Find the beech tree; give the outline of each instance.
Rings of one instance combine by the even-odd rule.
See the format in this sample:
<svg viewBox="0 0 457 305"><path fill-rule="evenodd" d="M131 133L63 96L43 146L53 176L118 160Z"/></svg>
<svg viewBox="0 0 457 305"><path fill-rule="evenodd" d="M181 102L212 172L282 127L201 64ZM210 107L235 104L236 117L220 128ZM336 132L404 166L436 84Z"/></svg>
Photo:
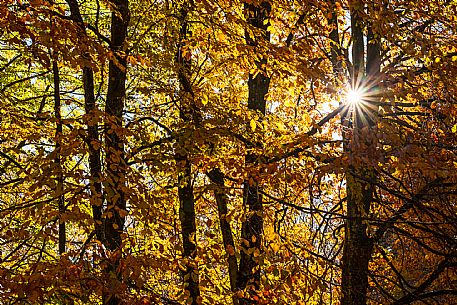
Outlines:
<svg viewBox="0 0 457 305"><path fill-rule="evenodd" d="M456 197L457 93L457 4L451 1L433 0L427 2L383 1L182 0L94 1L0 0L0 304L434 304L457 303Z"/></svg>

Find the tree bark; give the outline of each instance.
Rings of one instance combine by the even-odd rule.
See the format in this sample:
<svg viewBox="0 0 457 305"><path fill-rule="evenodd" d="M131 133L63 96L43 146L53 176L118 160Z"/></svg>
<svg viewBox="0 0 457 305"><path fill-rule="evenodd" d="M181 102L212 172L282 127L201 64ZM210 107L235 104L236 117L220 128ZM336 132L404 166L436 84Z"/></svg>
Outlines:
<svg viewBox="0 0 457 305"><path fill-rule="evenodd" d="M373 241L367 232L368 224L366 219L369 215L374 193L376 174L373 168L366 162L367 158L361 158L359 146L365 147L365 151L376 151L376 142L373 136L375 124L375 114L372 106L356 105L347 113L353 117L343 117L344 125L353 127L351 131L347 130L344 133L344 150L350 154L350 160L357 160L351 162L346 172L347 204L347 215L343 253L342 274L342 305L365 305L367 301L369 262L372 255ZM380 70L380 42L373 42L374 35L371 27L368 28L368 38L370 42L367 46L367 64L365 68L365 50L363 31L364 27L360 14L364 8L362 2L354 2L351 7L351 20L353 40L352 53L353 64L352 79L353 89L358 89L362 87L370 93L376 89ZM360 111L356 107L365 107L364 111Z"/></svg>
<svg viewBox="0 0 457 305"><path fill-rule="evenodd" d="M231 291L236 293L237 289L238 267L237 259L235 253L236 249L230 224L226 218L228 211L228 197L224 190L224 176L220 169L216 168L209 172L208 176L215 186L214 195L215 196L218 209L218 215L222 236L224 247L227 253L228 257L227 259L230 283ZM238 302L236 297L233 297L234 304L237 304Z"/></svg>
<svg viewBox="0 0 457 305"><path fill-rule="evenodd" d="M261 187L258 183L255 177L248 177L243 186L244 204L247 208L246 220L242 223L240 260L237 286L239 290L246 290L245 296L238 301L240 305L256 303L259 298L255 297L260 287L260 267L258 259L262 252L263 214L263 208L262 197L259 191ZM265 97L269 88L270 79L266 74L263 66L267 63L265 58L255 63L261 71L255 75L250 74L248 81L248 109L258 111L264 116L266 111L266 102ZM245 4L248 22L253 27L263 31L262 37L251 37L247 33L246 38L247 44L257 49L258 45L257 39L269 40L270 36L267 30L269 23L265 22L267 19L271 10L271 4L265 1L259 5L251 4ZM245 161L247 166L256 164L259 156L250 152L246 156Z"/></svg>
<svg viewBox="0 0 457 305"><path fill-rule="evenodd" d="M186 139L184 135L178 138L177 151L175 155L175 159L178 169L178 194L180 206L179 209L179 214L181 225L181 234L183 245L183 256L186 260L186 268L182 273L184 284L184 289L189 292L189 297L188 304L196 305L199 304L200 292L199 283L198 266L195 260L196 256L196 236L197 232L196 225L195 202L192 175L192 165L184 143ZM185 123L194 124L199 124L199 114L194 102L194 96L190 79L191 71L191 60L183 55L184 40L188 37L188 8L185 4L181 9L180 14L180 35L177 54L178 74L181 90L180 117ZM188 124L186 128L192 128Z"/></svg>
<svg viewBox="0 0 457 305"><path fill-rule="evenodd" d="M93 71L91 67L85 66L82 71L83 75L83 83L85 106L85 112L88 117L86 142L88 147L89 161L89 168L90 174L89 178L91 202L94 224L96 236L99 241L103 241L104 237L102 223L102 209L103 199L101 178L102 176L101 169L101 155L100 148L101 146L98 129L99 127L98 120L92 120L91 117L98 117L99 110L96 104L95 98L94 79ZM84 23L78 4L76 0L67 0L73 20L77 23L81 31L85 35L86 33ZM90 56L87 54L83 54L84 58L88 60Z"/></svg>
<svg viewBox="0 0 457 305"><path fill-rule="evenodd" d="M368 285L368 266L371 256L373 246L371 239L367 234L367 224L363 219L369 214L370 206L373 195L373 185L354 177L352 172L348 171L346 175L347 177L347 216L343 254L342 287L343 297L341 303L343 305L359 305L366 304L366 297ZM362 172L352 167L351 169L358 173Z"/></svg>
<svg viewBox="0 0 457 305"><path fill-rule="evenodd" d="M360 15L363 11L364 7L362 6L364 5L362 1L352 1L350 9L351 20L352 42L352 54L353 66L351 78L352 78L352 87L357 88L360 84L364 76L365 68L365 62L363 25L363 21Z"/></svg>
<svg viewBox="0 0 457 305"><path fill-rule="evenodd" d="M117 11L112 13L111 26L111 48L114 53L114 59L109 61L109 77L105 111L106 116L105 127L106 163L106 169L107 173L105 189L106 209L107 216L105 222L105 232L106 246L113 251L121 247L121 234L123 230L125 217L121 215L120 211L126 209L125 192L125 174L126 166L124 160L124 151L123 118L124 102L126 94L125 82L126 80L126 38L129 19L128 0L118 0L113 2Z"/></svg>
<svg viewBox="0 0 457 305"><path fill-rule="evenodd" d="M103 198L101 178L102 177L101 168L101 155L100 148L101 146L98 129L99 126L97 121L91 121L90 118L87 127L87 137L86 141L88 146L90 178L89 180L90 186L91 204L93 216L95 232L97 239L104 242L104 240L102 212ZM85 112L90 117L98 117L99 110L95 102L93 70L89 67L83 67L83 81L85 101Z"/></svg>
<svg viewBox="0 0 457 305"><path fill-rule="evenodd" d="M54 153L56 154L54 161L57 173L56 182L56 193L58 204L59 216L58 247L60 256L61 255L66 252L66 224L61 218L65 211L64 180L61 156L61 142L63 131L61 112L60 80L59 70L57 61L55 58L52 63L54 92L54 113L56 121L56 125L55 136L56 140Z"/></svg>
<svg viewBox="0 0 457 305"><path fill-rule="evenodd" d="M180 204L180 208L179 213L181 225L181 233L183 244L183 257L187 259L186 264L186 269L182 272L185 290L189 291L189 293L191 300L190 304L197 305L200 294L198 272L198 266L195 261L196 253L196 234L195 209L195 201L193 191L191 164L186 154L181 155L177 154L175 158L181 168L178 177L178 193Z"/></svg>
<svg viewBox="0 0 457 305"><path fill-rule="evenodd" d="M332 1L331 5L332 9L331 16L328 20L328 23L332 26L332 30L329 34L330 44L330 56L332 63L333 73L335 77L334 83L337 84L339 76L341 76L343 71L342 58L341 60L342 52L340 42L338 26L338 14L336 8L335 1Z"/></svg>
<svg viewBox="0 0 457 305"><path fill-rule="evenodd" d="M124 103L126 96L126 86L125 88L127 66L126 59L126 54L127 44L126 40L129 17L128 0L115 0L111 3L115 6L111 18L111 49L114 54L114 58L109 61L109 76L105 112L105 143L106 159L105 163L106 173L105 186L104 184L106 205L104 224L104 245L114 253L111 264L107 271L116 273L117 280L122 281L118 266L121 255L122 243L121 235L124 229L126 206L125 190L126 168L124 157L124 146L123 119ZM111 291L104 294L104 304L113 305L121 304L121 299L116 295L116 291Z"/></svg>

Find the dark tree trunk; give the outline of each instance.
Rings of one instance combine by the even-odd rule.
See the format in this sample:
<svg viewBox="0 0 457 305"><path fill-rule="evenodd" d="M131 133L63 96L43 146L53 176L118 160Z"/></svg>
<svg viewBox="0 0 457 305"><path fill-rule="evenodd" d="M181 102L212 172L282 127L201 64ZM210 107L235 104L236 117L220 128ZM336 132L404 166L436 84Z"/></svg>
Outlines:
<svg viewBox="0 0 457 305"><path fill-rule="evenodd" d="M345 151L351 154L350 160L357 160L351 163L346 172L347 204L347 218L346 222L342 269L342 305L365 305L367 301L369 266L373 248L373 241L367 232L367 219L370 213L370 209L374 194L374 187L376 180L376 174L373 168L366 162L367 158L360 158L361 151L360 146L365 147L364 153L376 151L376 142L373 135L375 131L375 117L374 108L369 106L369 100L366 105L353 107L365 107L363 112L353 108L343 116L343 124L347 127L352 127L352 132L347 129L344 134ZM376 91L380 68L380 43L373 41L374 37L372 29L369 25L367 40L371 42L367 45L367 64L365 68L364 38L363 34L364 26L359 14L364 9L362 3L354 3L351 9L351 22L353 39L352 56L353 61L352 82L353 89L357 89L361 86L370 93ZM370 100L376 97L371 95Z"/></svg>
<svg viewBox="0 0 457 305"><path fill-rule="evenodd" d="M342 58L342 51L340 43L339 33L338 26L338 14L336 6L334 0L332 3L332 12L331 16L328 20L329 25L333 27L329 35L329 39L331 40L330 45L330 52L332 64L333 72L336 79L333 83L338 84L338 78L342 75L343 71Z"/></svg>
<svg viewBox="0 0 457 305"><path fill-rule="evenodd" d="M55 152L56 155L54 161L57 173L56 182L56 190L59 214L59 226L58 237L59 235L58 244L59 254L62 254L66 252L66 227L65 223L61 218L65 211L64 180L61 156L61 142L63 130L61 111L60 81L60 79L58 64L56 59L54 59L52 64L53 74L54 96L54 113L56 121L55 139L56 137Z"/></svg>
<svg viewBox="0 0 457 305"><path fill-rule="evenodd" d="M353 1L351 8L351 20L352 42L352 53L353 67L351 76L352 80L352 87L356 88L362 80L364 76L365 69L364 36L363 31L364 27L362 18L359 16L363 10L363 3L359 1Z"/></svg>
<svg viewBox="0 0 457 305"><path fill-rule="evenodd" d="M98 240L103 241L104 237L102 223L102 209L103 199L101 177L101 163L100 142L98 129L99 127L98 120L92 120L93 117L99 117L99 111L95 100L94 77L92 68L85 66L82 71L83 75L83 84L85 103L85 112L88 117L86 142L88 147L89 159L89 167L90 175L89 179L92 211L96 236ZM85 35L85 27L78 3L76 0L67 0L73 20L77 23L83 35ZM89 58L88 54L83 54L84 58L88 60Z"/></svg>
<svg viewBox="0 0 457 305"><path fill-rule="evenodd" d="M183 244L183 257L188 258L188 261L186 265L186 270L183 271L183 277L185 285L185 290L189 291L192 302L189 304L198 305L198 298L200 294L198 274L198 266L195 261L196 253L196 233L195 210L195 201L193 191L191 165L188 159L188 155L183 155L176 155L175 159L181 168L178 177L178 193L180 204L180 208L179 213L181 225L181 232Z"/></svg>
<svg viewBox="0 0 457 305"><path fill-rule="evenodd" d="M230 224L226 218L228 211L227 204L228 206L228 197L224 189L224 176L220 169L216 168L209 172L208 176L214 185L215 186L214 195L215 196L218 209L218 215L223 241L224 247L228 255L227 259L230 283L230 285L232 292L237 292L238 264L235 253L236 249ZM234 297L234 304L238 303L236 297Z"/></svg>
<svg viewBox="0 0 457 305"><path fill-rule="evenodd" d="M121 236L124 226L124 217L120 215L120 210L126 210L125 193L125 172L124 151L123 118L124 102L126 95L126 90L125 86L126 78L126 38L129 19L128 0L117 0L113 2L116 11L112 13L111 24L111 48L117 61L110 60L109 65L109 78L105 112L106 116L105 127L106 163L106 183L105 188L106 210L107 216L105 222L105 234L106 246L112 251L119 249L121 245Z"/></svg>
<svg viewBox="0 0 457 305"><path fill-rule="evenodd" d="M371 239L367 234L367 226L365 218L369 213L371 203L373 195L373 186L369 183L363 181L353 176L349 171L354 170L358 174L364 174L360 171L352 168L347 172L347 218L345 232L345 241L343 253L342 288L343 296L341 304L346 305L362 305L366 304L366 297L368 285L368 265L371 258L372 248L372 243Z"/></svg>
<svg viewBox="0 0 457 305"><path fill-rule="evenodd" d="M86 141L88 146L89 157L90 183L91 202L94 224L97 240L104 241L104 236L102 222L102 210L103 198L101 178L101 171L100 142L98 130L98 125L97 121L91 121L89 118L87 129L87 137ZM95 101L94 88L94 83L93 70L88 67L83 67L83 81L85 101L85 113L91 117L98 117L98 108Z"/></svg>
<svg viewBox="0 0 457 305"><path fill-rule="evenodd" d="M195 261L196 253L196 236L197 232L196 225L195 202L192 175L192 165L184 143L186 139L183 136L178 138L175 160L178 168L178 194L180 206L179 210L179 214L181 225L181 234L183 245L183 257L187 259L186 268L182 273L185 290L189 291L190 299L187 304L198 305L200 296L198 266ZM191 124L199 124L199 114L194 102L194 96L190 79L191 71L191 61L183 56L184 41L188 35L188 23L187 21L188 9L185 5L180 12L180 35L178 48L176 58L178 65L178 77L181 89L180 118L185 122Z"/></svg>
<svg viewBox="0 0 457 305"><path fill-rule="evenodd" d="M125 187L126 167L124 155L123 113L126 94L126 86L125 88L127 66L126 61L126 52L127 46L126 39L129 20L128 0L114 0L113 3L115 10L112 14L111 21L111 48L114 54L116 60L109 60L109 72L108 89L106 98L105 117L105 140L106 162L105 160L106 175L104 187L105 193L106 207L104 221L104 245L111 251L115 253L107 272L115 272L117 276L117 280L122 281L118 267L121 254L121 235L124 229L126 208ZM114 292L105 292L103 303L111 305L121 304L121 300Z"/></svg>
<svg viewBox="0 0 457 305"><path fill-rule="evenodd" d="M258 183L255 177L251 177L243 183L244 190L244 203L247 208L246 220L242 224L240 258L239 270L237 282L238 290L246 290L245 296L239 300L240 305L256 303L254 296L260 288L260 267L258 259L262 251L263 215L263 210L262 197L259 191L261 187ZM263 60L256 62L261 72L254 76L250 74L248 82L248 108L252 110L256 110L265 116L266 106L265 96L268 91L270 79L265 73L264 66L267 60ZM258 48L258 39L269 40L269 34L267 30L269 23L264 21L268 18L272 6L267 2L263 2L258 6L251 4L246 4L245 8L249 24L258 29L263 31L264 34L260 37L251 37L247 34L246 40L249 45ZM259 156L248 151L245 161L247 166L257 164Z"/></svg>

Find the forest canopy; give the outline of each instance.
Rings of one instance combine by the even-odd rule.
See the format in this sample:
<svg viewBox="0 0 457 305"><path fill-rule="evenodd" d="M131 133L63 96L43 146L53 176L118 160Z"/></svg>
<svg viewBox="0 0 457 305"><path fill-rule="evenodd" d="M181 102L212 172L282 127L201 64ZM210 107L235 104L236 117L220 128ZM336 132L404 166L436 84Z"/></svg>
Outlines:
<svg viewBox="0 0 457 305"><path fill-rule="evenodd" d="M453 0L404 1L400 0L60 0L0 0L0 304L101 304L105 305L146 304L331 304L354 305L379 304L457 304L457 2Z"/></svg>

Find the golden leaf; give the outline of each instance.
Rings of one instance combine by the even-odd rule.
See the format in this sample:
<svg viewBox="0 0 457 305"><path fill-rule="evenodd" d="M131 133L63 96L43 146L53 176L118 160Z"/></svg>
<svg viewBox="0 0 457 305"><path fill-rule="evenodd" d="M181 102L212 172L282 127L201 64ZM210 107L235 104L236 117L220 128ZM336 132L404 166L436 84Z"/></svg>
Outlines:
<svg viewBox="0 0 457 305"><path fill-rule="evenodd" d="M254 119L251 119L250 124L250 128L251 126L252 131L255 131L256 127L256 123Z"/></svg>

